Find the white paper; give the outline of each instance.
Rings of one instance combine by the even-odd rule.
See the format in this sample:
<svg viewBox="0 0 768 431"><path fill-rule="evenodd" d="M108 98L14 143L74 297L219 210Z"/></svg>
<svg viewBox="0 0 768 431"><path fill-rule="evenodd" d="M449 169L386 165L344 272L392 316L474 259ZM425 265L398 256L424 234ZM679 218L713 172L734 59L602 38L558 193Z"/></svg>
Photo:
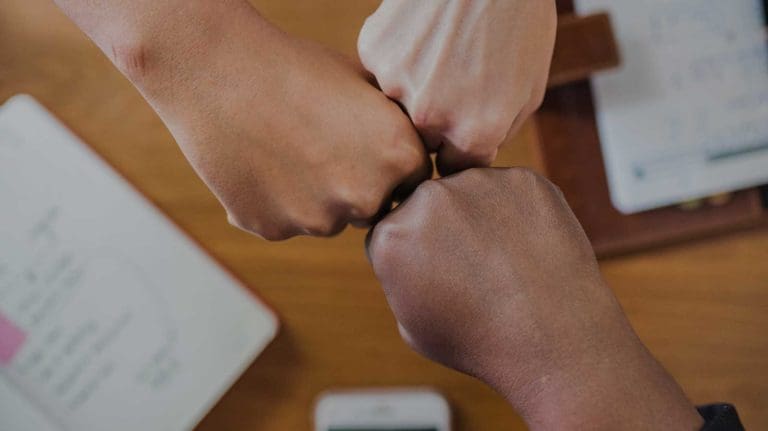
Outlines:
<svg viewBox="0 0 768 431"><path fill-rule="evenodd" d="M606 170L613 204L622 212L631 213L733 190L768 183L768 48L766 44L765 19L761 0L576 0L579 13L609 11L614 25L623 63L619 70L600 74L593 78L593 91Z"/></svg>
<svg viewBox="0 0 768 431"><path fill-rule="evenodd" d="M80 141L28 96L16 96L0 109L0 430L179 430L192 428L276 334L277 324L275 316Z"/></svg>

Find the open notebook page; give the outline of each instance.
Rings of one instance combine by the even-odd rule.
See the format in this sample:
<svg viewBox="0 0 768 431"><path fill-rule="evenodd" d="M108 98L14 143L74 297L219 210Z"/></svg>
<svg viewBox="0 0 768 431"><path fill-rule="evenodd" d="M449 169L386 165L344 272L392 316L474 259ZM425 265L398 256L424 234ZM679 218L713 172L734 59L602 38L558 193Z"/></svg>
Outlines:
<svg viewBox="0 0 768 431"><path fill-rule="evenodd" d="M576 0L578 12L610 11L622 57L621 68L593 77L593 93L600 137L612 201L621 212L631 213L752 186L768 183L768 49L766 45L765 16L761 0Z"/></svg>
<svg viewBox="0 0 768 431"><path fill-rule="evenodd" d="M179 430L192 428L276 334L276 316L219 265L29 96L16 96L0 108L0 429L100 430Z"/></svg>

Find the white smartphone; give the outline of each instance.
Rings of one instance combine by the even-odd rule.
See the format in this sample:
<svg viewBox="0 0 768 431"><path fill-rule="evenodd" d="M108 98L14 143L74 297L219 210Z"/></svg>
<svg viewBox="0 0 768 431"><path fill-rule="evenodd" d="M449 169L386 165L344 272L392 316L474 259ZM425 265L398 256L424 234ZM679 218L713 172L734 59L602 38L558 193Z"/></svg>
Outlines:
<svg viewBox="0 0 768 431"><path fill-rule="evenodd" d="M414 388L416 389L374 389L339 391L331 391L320 396L315 406L315 431L450 431L451 415L449 405L443 396L431 389Z"/></svg>

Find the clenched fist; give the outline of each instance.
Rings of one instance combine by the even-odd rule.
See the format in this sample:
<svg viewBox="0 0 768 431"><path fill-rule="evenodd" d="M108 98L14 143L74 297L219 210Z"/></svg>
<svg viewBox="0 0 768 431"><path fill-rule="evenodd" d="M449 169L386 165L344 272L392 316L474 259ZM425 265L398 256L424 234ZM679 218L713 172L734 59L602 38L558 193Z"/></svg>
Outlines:
<svg viewBox="0 0 768 431"><path fill-rule="evenodd" d="M159 2L106 0L96 5L76 0L57 0L136 86L164 121L193 167L226 208L231 223L274 241L302 234L327 236L337 233L349 223L367 226L389 202L396 190L406 192L432 173L429 159L416 131L399 107L368 82L365 72L329 49L289 36L268 23L244 0L170 0Z"/></svg>
<svg viewBox="0 0 768 431"><path fill-rule="evenodd" d="M403 105L430 149L438 153L437 164L441 173L446 174L470 167L488 165L494 160L498 148L509 134L514 133L540 105L544 95L556 32L556 13L554 0L432 0L428 1L384 0L376 12L366 20L358 39L358 51L364 66L374 74L385 94Z"/></svg>
<svg viewBox="0 0 768 431"><path fill-rule="evenodd" d="M525 169L472 169L452 176L423 183L414 194L374 228L369 239L369 256L405 339L418 353L479 378L505 395L533 429L633 429L697 429L702 420L676 384L638 340L613 295L602 278L588 240L557 188L545 179Z"/></svg>
<svg viewBox="0 0 768 431"><path fill-rule="evenodd" d="M397 186L413 187L430 174L427 156L419 137L399 107L366 81L361 71L339 55L317 45L289 37L272 28L258 29L262 19L252 10L235 15L232 22L221 28L223 40L215 43L193 68L200 68L178 83L172 99L165 99L162 93L149 96L194 167L227 209L230 219L235 225L269 239L278 240L301 234L328 236L337 233L349 223L366 225L390 200ZM265 37L273 40L270 46L264 47Z"/></svg>

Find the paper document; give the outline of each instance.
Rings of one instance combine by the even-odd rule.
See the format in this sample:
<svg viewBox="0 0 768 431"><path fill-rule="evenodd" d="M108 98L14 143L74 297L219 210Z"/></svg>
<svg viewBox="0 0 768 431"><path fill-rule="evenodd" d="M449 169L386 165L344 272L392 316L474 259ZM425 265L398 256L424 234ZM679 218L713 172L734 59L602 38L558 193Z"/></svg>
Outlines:
<svg viewBox="0 0 768 431"><path fill-rule="evenodd" d="M276 317L106 164L30 97L18 95L0 108L0 430L113 430L185 430L193 427L277 333Z"/></svg>
<svg viewBox="0 0 768 431"><path fill-rule="evenodd" d="M592 81L599 131L612 200L617 209L627 214L761 184L768 183L768 49L766 45L765 16L761 0L576 0L580 14L607 10L611 15L621 52L622 64L618 70L599 74Z"/></svg>

